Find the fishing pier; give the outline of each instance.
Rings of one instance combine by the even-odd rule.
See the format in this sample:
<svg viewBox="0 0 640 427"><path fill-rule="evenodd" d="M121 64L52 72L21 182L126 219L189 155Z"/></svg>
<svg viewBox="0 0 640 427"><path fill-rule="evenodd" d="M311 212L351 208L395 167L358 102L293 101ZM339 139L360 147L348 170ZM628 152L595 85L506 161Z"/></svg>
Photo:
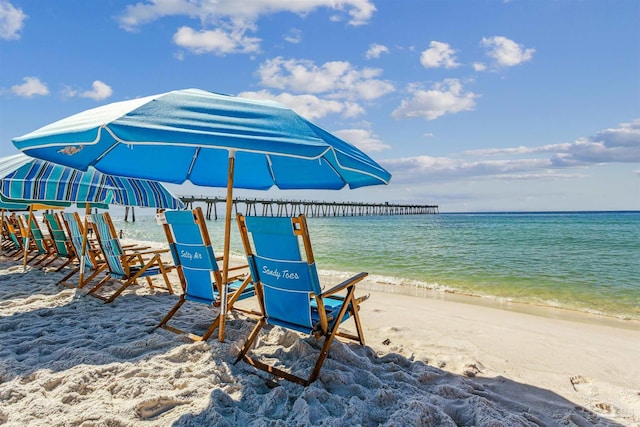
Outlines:
<svg viewBox="0 0 640 427"><path fill-rule="evenodd" d="M277 216L281 217L294 216L303 214L309 217L352 216L410 215L427 214L439 214L438 205L378 203L346 202L340 202L270 199L242 198L233 198L233 205L235 212L242 212L246 215ZM223 207L227 201L221 197L189 196L181 196L180 198L185 204L187 209L193 209L193 205L197 203L206 205L205 215L207 219L218 219L217 203L221 203Z"/></svg>

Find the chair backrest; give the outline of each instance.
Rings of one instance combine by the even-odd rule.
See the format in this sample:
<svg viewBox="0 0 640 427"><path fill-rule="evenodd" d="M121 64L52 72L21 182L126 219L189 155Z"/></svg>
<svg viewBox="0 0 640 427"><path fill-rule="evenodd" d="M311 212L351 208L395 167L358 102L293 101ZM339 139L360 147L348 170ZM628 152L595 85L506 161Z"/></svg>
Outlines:
<svg viewBox="0 0 640 427"><path fill-rule="evenodd" d="M56 252L59 257L69 257L70 255L69 249L67 245L68 241L67 236L63 228L60 220L57 214L53 213L44 213L44 220L48 228L49 232L54 244L54 248Z"/></svg>
<svg viewBox="0 0 640 427"><path fill-rule="evenodd" d="M312 297L320 294L321 290L304 216L293 218L246 216L239 216L240 230L254 281L258 282L262 285L265 313L267 323L279 325L310 334L314 327L314 320L312 316ZM242 221L246 224L246 231L243 230Z"/></svg>
<svg viewBox="0 0 640 427"><path fill-rule="evenodd" d="M13 243L15 248L19 249L23 247L19 236L13 224L9 220L5 220L3 224L4 227L9 237Z"/></svg>
<svg viewBox="0 0 640 427"><path fill-rule="evenodd" d="M26 249L30 250L35 247L35 249L39 254L43 254L47 252L46 248L43 241L44 238L39 228L35 222L35 217L31 216L31 222L29 213L17 216L17 218L25 246L28 242L29 247Z"/></svg>
<svg viewBox="0 0 640 427"><path fill-rule="evenodd" d="M217 300L222 280L201 208L192 210L168 211L164 213L166 223L164 227L172 256L185 292L185 299L210 304Z"/></svg>
<svg viewBox="0 0 640 427"><path fill-rule="evenodd" d="M125 254L108 212L96 214L91 214L91 218L99 245L105 258L111 276L115 278L122 279L129 277L129 271L122 259Z"/></svg>
<svg viewBox="0 0 640 427"><path fill-rule="evenodd" d="M82 253L83 241L84 235L83 237L84 228L79 215L77 212L63 212L62 217L66 225L73 248L79 260ZM84 262L86 267L90 269L95 269L97 265L92 252L88 250L89 246L88 243L85 247Z"/></svg>

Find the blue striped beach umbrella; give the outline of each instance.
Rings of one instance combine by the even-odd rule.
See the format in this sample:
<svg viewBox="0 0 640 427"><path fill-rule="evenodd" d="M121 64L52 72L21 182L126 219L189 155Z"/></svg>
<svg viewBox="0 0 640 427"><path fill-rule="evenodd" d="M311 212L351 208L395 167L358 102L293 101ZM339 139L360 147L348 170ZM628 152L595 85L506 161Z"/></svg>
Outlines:
<svg viewBox="0 0 640 427"><path fill-rule="evenodd" d="M88 211L91 206L104 207L109 204L157 208L178 209L184 208L184 204L159 182L151 180L111 176L90 168L85 172L43 160L31 158L23 154L0 158L0 203L6 203L10 206L29 206L30 218L36 204L42 208L53 207L65 207L73 204L84 205ZM25 254L25 262L29 236L26 235Z"/></svg>
<svg viewBox="0 0 640 427"><path fill-rule="evenodd" d="M85 170L90 166L106 173L177 183L189 181L196 185L227 188L223 265L224 283L227 278L233 188L268 189L274 186L281 189L329 189L354 188L388 183L392 175L362 151L310 122L287 107L273 101L255 100L223 95L196 89L185 89L105 105L73 115L12 140L16 147L31 156ZM220 341L224 338L225 287L222 288Z"/></svg>
<svg viewBox="0 0 640 427"><path fill-rule="evenodd" d="M0 159L0 200L7 202L27 204L35 203L46 204L53 206L69 206L75 203L94 203L157 208L180 209L185 205L162 184L154 180L127 178L107 175L91 167L85 172L50 162L32 158L22 154L18 154Z"/></svg>

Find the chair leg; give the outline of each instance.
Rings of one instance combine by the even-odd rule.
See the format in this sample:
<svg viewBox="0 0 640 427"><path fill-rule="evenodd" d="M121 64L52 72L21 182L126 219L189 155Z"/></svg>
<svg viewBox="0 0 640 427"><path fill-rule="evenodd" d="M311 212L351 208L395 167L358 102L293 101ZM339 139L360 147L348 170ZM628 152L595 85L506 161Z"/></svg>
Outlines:
<svg viewBox="0 0 640 427"><path fill-rule="evenodd" d="M61 285L69 287L78 287L76 286L72 286L69 284L67 284L67 280L74 276L80 269L80 267L76 267L68 274L63 278L56 283L56 285Z"/></svg>
<svg viewBox="0 0 640 427"><path fill-rule="evenodd" d="M169 294L174 294L169 278L168 278L166 266L163 264L161 260L159 262L160 270L165 282Z"/></svg>
<svg viewBox="0 0 640 427"><path fill-rule="evenodd" d="M67 258L66 261L57 267L56 266L55 272L59 272L60 271L65 267L70 264L72 260L71 258Z"/></svg>
<svg viewBox="0 0 640 427"><path fill-rule="evenodd" d="M160 327L164 328L167 323L175 314L184 303L186 301L184 297L184 295L181 295L179 300L169 312L154 329L154 330Z"/></svg>
<svg viewBox="0 0 640 427"><path fill-rule="evenodd" d="M153 329L162 328L178 334L185 334L187 337L196 342L201 341L206 341L213 333L219 326L220 320L220 315L217 316L209 327L203 335L197 335L170 325L169 326L168 321L176 314L179 309L186 301L183 294L179 300L169 312L155 328Z"/></svg>
<svg viewBox="0 0 640 427"><path fill-rule="evenodd" d="M82 288L88 284L100 273L105 269L104 265L96 268L89 276L85 277L83 277L83 279L82 283L79 283L77 287ZM101 287L101 286L109 280L110 276L107 275L107 276L100 281L96 287L97 288Z"/></svg>
<svg viewBox="0 0 640 427"><path fill-rule="evenodd" d="M137 274L122 284L120 288L114 292L111 296L105 299L104 300L105 304L113 302L119 295L131 285L134 284L139 276L139 274Z"/></svg>
<svg viewBox="0 0 640 427"><path fill-rule="evenodd" d="M197 341L206 341L220 325L221 321L221 316L222 314L220 313L209 327L202 336L198 336L194 334L188 333L190 334L187 334L192 340Z"/></svg>
<svg viewBox="0 0 640 427"><path fill-rule="evenodd" d="M256 325L249 336L247 340L243 346L234 363L235 364L244 357L251 347L253 343L257 337L260 331L266 323L265 319L261 318Z"/></svg>

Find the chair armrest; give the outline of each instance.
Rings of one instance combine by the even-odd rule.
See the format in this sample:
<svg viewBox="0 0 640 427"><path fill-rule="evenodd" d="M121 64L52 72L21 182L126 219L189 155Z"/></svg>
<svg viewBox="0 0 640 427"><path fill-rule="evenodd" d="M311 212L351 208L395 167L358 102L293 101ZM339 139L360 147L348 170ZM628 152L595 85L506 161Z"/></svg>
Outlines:
<svg viewBox="0 0 640 427"><path fill-rule="evenodd" d="M248 264L244 265L236 266L232 267L228 267L228 271L240 270L241 269L246 269L248 268Z"/></svg>
<svg viewBox="0 0 640 427"><path fill-rule="evenodd" d="M143 251L139 252L125 253L126 256L148 255L153 255L165 253L169 252L169 249L157 249L159 250L155 250Z"/></svg>
<svg viewBox="0 0 640 427"><path fill-rule="evenodd" d="M139 251L146 250L152 248L149 246L142 246L131 245L127 246L122 246L123 251L128 252L135 251Z"/></svg>
<svg viewBox="0 0 640 427"><path fill-rule="evenodd" d="M367 277L368 273L362 272L357 275L352 277L329 289L323 292L318 296L322 297L326 297L336 293L354 285L362 280Z"/></svg>

